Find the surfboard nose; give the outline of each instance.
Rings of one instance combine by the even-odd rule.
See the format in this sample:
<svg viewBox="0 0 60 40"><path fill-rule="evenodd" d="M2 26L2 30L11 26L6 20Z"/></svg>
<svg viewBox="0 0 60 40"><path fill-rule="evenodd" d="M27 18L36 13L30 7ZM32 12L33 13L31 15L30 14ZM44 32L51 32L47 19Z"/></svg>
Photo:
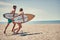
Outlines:
<svg viewBox="0 0 60 40"><path fill-rule="evenodd" d="M5 17L5 14L3 14L3 17Z"/></svg>

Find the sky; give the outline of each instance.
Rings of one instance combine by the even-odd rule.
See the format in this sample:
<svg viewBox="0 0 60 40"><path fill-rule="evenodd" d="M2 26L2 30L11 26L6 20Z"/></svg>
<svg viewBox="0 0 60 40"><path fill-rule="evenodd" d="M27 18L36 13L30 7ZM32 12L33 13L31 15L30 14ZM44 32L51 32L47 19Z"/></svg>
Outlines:
<svg viewBox="0 0 60 40"><path fill-rule="evenodd" d="M14 5L17 5L17 8L16 13L18 13L20 8L23 8L24 12L30 14L34 14L35 16L35 18L30 21L43 21L56 20L60 20L60 0L0 0L0 22L6 22L8 20L4 18L3 15L5 13L10 13L12 9L13 4Z"/></svg>

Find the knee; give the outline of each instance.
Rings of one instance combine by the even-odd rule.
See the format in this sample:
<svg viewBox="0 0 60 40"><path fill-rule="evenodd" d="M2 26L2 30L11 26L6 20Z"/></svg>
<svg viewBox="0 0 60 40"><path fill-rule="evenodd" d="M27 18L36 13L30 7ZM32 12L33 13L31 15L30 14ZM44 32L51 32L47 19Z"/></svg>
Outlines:
<svg viewBox="0 0 60 40"><path fill-rule="evenodd" d="M14 21L13 24L16 24Z"/></svg>

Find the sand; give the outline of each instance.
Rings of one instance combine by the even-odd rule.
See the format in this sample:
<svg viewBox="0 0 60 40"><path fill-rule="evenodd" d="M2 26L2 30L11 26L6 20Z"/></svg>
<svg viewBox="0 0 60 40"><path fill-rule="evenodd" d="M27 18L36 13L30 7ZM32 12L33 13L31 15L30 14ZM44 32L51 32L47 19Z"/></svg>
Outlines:
<svg viewBox="0 0 60 40"><path fill-rule="evenodd" d="M6 33L8 34L6 36L3 32L6 25L7 24L0 24L0 40L60 40L60 24L25 24L21 25L24 26L22 28L19 32L19 34L13 34L11 31L11 27L12 29L13 24L9 24L11 25L9 26ZM23 34L21 34L22 31L21 30L23 30ZM16 26L17 28L17 25Z"/></svg>

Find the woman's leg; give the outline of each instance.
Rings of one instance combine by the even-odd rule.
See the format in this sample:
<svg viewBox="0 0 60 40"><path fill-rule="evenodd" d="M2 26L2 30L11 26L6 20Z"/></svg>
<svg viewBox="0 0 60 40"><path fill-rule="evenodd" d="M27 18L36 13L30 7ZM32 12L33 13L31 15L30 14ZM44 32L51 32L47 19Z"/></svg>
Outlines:
<svg viewBox="0 0 60 40"><path fill-rule="evenodd" d="M16 32L17 34L19 31L22 27L21 23L18 23L18 27L19 26Z"/></svg>

